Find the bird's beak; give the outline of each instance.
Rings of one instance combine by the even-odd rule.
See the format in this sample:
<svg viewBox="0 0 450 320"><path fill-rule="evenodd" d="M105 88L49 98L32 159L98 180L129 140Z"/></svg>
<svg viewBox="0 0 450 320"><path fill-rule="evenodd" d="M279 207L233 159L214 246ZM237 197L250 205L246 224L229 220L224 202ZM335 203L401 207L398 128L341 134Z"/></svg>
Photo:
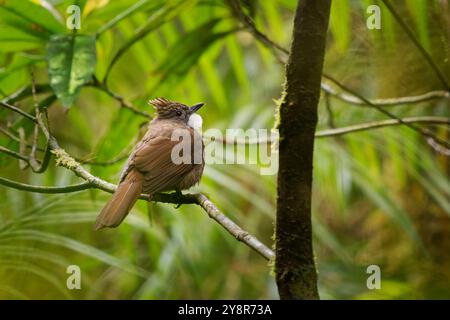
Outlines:
<svg viewBox="0 0 450 320"><path fill-rule="evenodd" d="M204 104L205 103L198 103L190 107L189 112L189 114L192 114L199 110Z"/></svg>

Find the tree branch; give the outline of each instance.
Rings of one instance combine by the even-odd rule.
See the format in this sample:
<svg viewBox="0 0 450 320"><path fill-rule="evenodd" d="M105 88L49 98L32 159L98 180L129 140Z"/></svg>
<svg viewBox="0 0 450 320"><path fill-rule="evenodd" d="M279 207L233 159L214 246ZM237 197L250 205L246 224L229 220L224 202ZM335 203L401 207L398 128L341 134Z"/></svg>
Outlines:
<svg viewBox="0 0 450 320"><path fill-rule="evenodd" d="M42 162L41 161L40 165L36 158L36 154L39 147L39 126L37 121L34 126L33 139L33 143L31 148L29 164L33 172L37 173L41 173L45 171L49 163L51 157L50 148L48 142L45 150ZM32 89L32 95L34 104L35 116L36 118L40 112L40 106L37 97L36 85L33 71L31 73ZM54 95L46 99L46 101L53 101L57 98Z"/></svg>
<svg viewBox="0 0 450 320"><path fill-rule="evenodd" d="M332 77L327 74L327 79L331 81L343 89L377 110L392 119L396 120L400 123L417 132L423 136L432 139L442 147L446 149L450 149L450 144L449 142L438 137L433 133L427 129L422 128L415 125L411 123L407 123L397 116L389 111L388 111L381 106L372 104L369 100L354 91L341 83ZM433 148L438 152L440 152L442 148ZM432 144L429 145L433 146Z"/></svg>
<svg viewBox="0 0 450 320"><path fill-rule="evenodd" d="M315 136L317 138L321 138L339 136L355 132L362 131L390 126L400 125L413 123L437 124L443 124L450 125L450 118L440 117L435 117L432 116L428 117L418 117L402 118L401 122L396 119L391 119L378 121L374 121L360 124L353 125L345 127L331 129L318 131Z"/></svg>
<svg viewBox="0 0 450 320"><path fill-rule="evenodd" d="M4 134L6 136L12 140L16 142L21 143L21 139L15 135L13 133L2 127L0 127L0 132ZM31 149L32 147L33 146L25 142L25 147ZM43 148L38 147L37 150L38 151L42 152L45 151Z"/></svg>
<svg viewBox="0 0 450 320"><path fill-rule="evenodd" d="M401 118L401 121L395 119L391 119L367 122L348 126L316 131L315 136L316 139L338 136L360 131L365 131L390 126L403 125L406 123L410 124L412 123L430 125L450 125L450 118L434 116L419 116L413 117ZM227 140L226 138L214 137L214 142L225 144L242 144L247 145L256 144L271 143L272 141L270 137L258 138L246 140ZM213 137L205 136L206 142Z"/></svg>
<svg viewBox="0 0 450 320"><path fill-rule="evenodd" d="M91 184L87 182L79 183L81 184L66 186L58 187L38 186L26 184L0 177L0 184L4 185L8 187L16 189L30 192L50 194L67 193L75 192L92 188Z"/></svg>
<svg viewBox="0 0 450 320"><path fill-rule="evenodd" d="M231 234L261 255L266 259L270 260L274 257L274 253L257 239L245 231L227 217L203 194L189 194L185 195L171 194L165 194L162 193L153 195L152 201L179 204L196 204L202 207L207 214ZM112 193L116 190L117 186L107 182L93 175L85 169L59 145L55 137L52 136L44 121L42 114L39 112L35 118L41 130L44 134L47 140L52 153L55 155L56 165L64 167L72 171L79 177L86 181L83 185L69 186L75 190L78 188L95 188L103 190L107 192ZM7 183L11 186L13 185L23 187L23 185L2 179L0 182ZM24 186L31 191L38 192L40 187ZM139 199L149 200L148 195L142 194ZM51 190L47 188L46 191Z"/></svg>
<svg viewBox="0 0 450 320"><path fill-rule="evenodd" d="M227 217L203 194L195 194L196 203L202 207L206 211L210 217L216 221L238 240L244 243L264 257L266 260L270 261L275 258L274 252L262 243L256 238L248 233Z"/></svg>
<svg viewBox="0 0 450 320"><path fill-rule="evenodd" d="M251 18L246 15L241 6L237 0L226 0L233 13L233 16L239 20L254 36L259 41L273 52L277 60L284 65L287 61L287 57L289 53L287 49L276 43L258 29ZM413 104L440 98L450 99L450 91L445 91L435 90L420 95L383 99L377 99L369 100L371 105L390 106L406 104ZM366 102L354 97L353 95L348 95L344 93L340 93L333 89L330 85L323 81L321 83L321 88L324 92L328 93L345 102L356 105L367 105ZM328 75L324 73L323 78L327 79ZM418 46L420 47L421 51L424 50L419 43ZM413 41L417 41L412 34ZM434 66L434 62L431 59L431 62ZM440 74L440 72L437 68L437 73Z"/></svg>
<svg viewBox="0 0 450 320"><path fill-rule="evenodd" d="M417 39L414 34L408 26L402 19L400 15L399 15L391 4L386 0L382 0L382 1L394 18L403 29L407 35L421 53L443 85L446 90L450 93L450 87L448 82L444 75L440 70L429 53L425 49L420 43Z"/></svg>
<svg viewBox="0 0 450 320"><path fill-rule="evenodd" d="M414 96L407 96L394 98L376 99L368 99L371 105L388 106L411 104L419 103L429 101L435 99L450 99L450 92L445 91L441 90L435 90L420 95ZM322 82L321 86L323 91L345 102L355 105L367 105L367 103L358 98L353 95L350 95L345 92L341 93L334 89L332 86L325 82ZM323 76L326 78L326 75Z"/></svg>
<svg viewBox="0 0 450 320"><path fill-rule="evenodd" d="M10 104L12 104L18 101L31 95L32 93L32 89L30 84L29 86L23 87L18 90L2 100L4 102ZM42 93L51 92L51 88L49 84L37 84L36 87L36 92L38 93Z"/></svg>
<svg viewBox="0 0 450 320"><path fill-rule="evenodd" d="M21 155L25 155L26 148L26 144L25 131L23 127L21 127L18 129L19 137L19 152ZM29 166L29 162L21 160L19 160L19 168L20 170L24 170Z"/></svg>
<svg viewBox="0 0 450 320"><path fill-rule="evenodd" d="M320 89L331 0L299 0L294 20L293 35L289 59L286 68L286 76L285 87L281 100L279 111L278 125L280 138L279 143L279 167L277 183L277 209L275 239L276 245L275 272L278 289L281 299L319 299L317 284L317 273L314 260L312 238L311 205L313 165L314 138L318 115L317 109L320 96Z"/></svg>
<svg viewBox="0 0 450 320"><path fill-rule="evenodd" d="M18 159L26 162L29 163L30 158L14 151L2 146L0 146L0 152L16 158Z"/></svg>
<svg viewBox="0 0 450 320"><path fill-rule="evenodd" d="M28 113L24 111L19 108L12 105L4 101L0 101L0 105L17 113L34 122L36 121L36 118Z"/></svg>
<svg viewBox="0 0 450 320"><path fill-rule="evenodd" d="M115 157L110 160L106 161L97 161L86 159L88 160L78 159L75 158L75 159L82 164L86 164L94 166L109 166L117 163L128 158L129 156L129 154L123 153L124 154L119 154L119 155Z"/></svg>
<svg viewBox="0 0 450 320"><path fill-rule="evenodd" d="M258 253L268 261L275 259L273 251L263 244L255 237L251 235L226 216L203 194L192 194L180 195L176 193L166 194L155 194L151 201L178 204L197 204L214 220L223 227L226 231ZM15 181L0 177L0 184L4 185L8 187L24 191L49 194L70 193L95 188L99 186L89 182L84 182L79 184L59 187L39 186L32 185L21 183ZM112 194L116 187L114 184L112 189L104 190ZM148 201L148 195L143 194L140 198Z"/></svg>
<svg viewBox="0 0 450 320"><path fill-rule="evenodd" d="M148 119L152 119L152 116L147 113L147 112L139 110L136 108L129 102L123 97L116 93L110 90L105 83L100 83L97 78L94 77L94 81L88 85L98 89L99 90L105 93L117 101L118 101L121 107L129 110L136 114L144 117Z"/></svg>
<svg viewBox="0 0 450 320"><path fill-rule="evenodd" d="M261 42L264 46L272 51L278 61L284 65L286 63L286 59L289 54L289 51L280 45L273 41L258 29L255 24L252 18L247 15L244 11L241 5L239 0L226 0L227 5L229 6L233 14L233 17L237 18L249 31L257 40Z"/></svg>

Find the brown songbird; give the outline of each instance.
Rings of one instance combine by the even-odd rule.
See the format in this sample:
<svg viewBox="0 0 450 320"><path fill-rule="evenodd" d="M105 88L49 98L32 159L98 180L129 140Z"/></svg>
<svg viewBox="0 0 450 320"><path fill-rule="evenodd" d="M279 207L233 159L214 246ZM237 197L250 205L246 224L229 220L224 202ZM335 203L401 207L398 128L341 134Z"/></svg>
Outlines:
<svg viewBox="0 0 450 320"><path fill-rule="evenodd" d="M151 199L155 193L174 190L178 192L189 188L198 183L202 175L204 167L204 161L203 154L204 146L199 130L202 124L202 118L194 112L202 108L203 102L190 107L182 103L170 101L164 98L158 98L148 102L155 107L157 116L150 123L147 132L131 154L122 172L117 190L102 210L97 218L95 225L96 230L106 227L117 227L123 220L131 209L141 193L148 194Z"/></svg>

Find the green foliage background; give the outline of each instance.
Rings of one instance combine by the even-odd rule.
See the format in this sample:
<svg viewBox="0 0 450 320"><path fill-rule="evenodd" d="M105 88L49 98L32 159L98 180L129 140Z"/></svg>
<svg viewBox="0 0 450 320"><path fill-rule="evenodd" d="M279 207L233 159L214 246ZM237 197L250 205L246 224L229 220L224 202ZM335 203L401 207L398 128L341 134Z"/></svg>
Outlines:
<svg viewBox="0 0 450 320"><path fill-rule="evenodd" d="M191 104L204 100L208 105L202 110L205 128L269 128L273 127L276 102L282 88L284 68L267 48L237 22L224 0L140 0L38 1L0 1L0 92L3 98L31 84L30 68L48 92L38 95L41 101L54 90L59 99L48 108L52 131L66 150L79 158L104 162L127 152L139 133L144 118L120 106L111 96L91 85L92 74L100 81L106 80L108 88L124 97L140 110L152 113L146 101L150 98L161 96ZM32 194L0 186L0 299L50 299L54 298L111 299L242 298L251 299L278 298L275 283L267 262L233 238L196 206L185 205L178 209L170 205L138 203L119 229L94 232L92 228L95 217L109 196L99 190L55 195ZM318 139L316 143L314 171L313 227L321 297L326 299L405 298L450 298L450 207L449 158L438 154L416 132L397 126L334 138ZM380 1L334 0L324 70L365 96L372 98L409 96L443 88L428 64ZM198 189L207 194L229 216L265 243L271 245L275 212L276 176L260 176L258 167L249 165L209 165ZM449 74L449 1L414 0L392 2L444 74ZM296 0L257 1L247 0L241 4L253 17L258 28L277 43L288 49ZM36 185L66 185L79 182L73 174L52 164L46 172L40 175L20 170L16 160L0 153L0 176ZM339 127L385 118L374 109L351 105L329 96L334 125ZM430 115L449 116L449 99L438 99L417 104L388 107L399 116ZM6 110L0 109L1 126L14 130L23 126L31 143L33 126ZM94 174L108 181L116 182L124 161L108 166L86 166ZM73 263L82 269L82 290L70 291L66 289L66 267ZM82 7L81 29L75 35L65 27L68 6L73 4ZM369 291L366 286L366 267L372 264L380 265L382 272L382 290ZM366 29L366 9L371 3L381 6L382 30ZM320 105L319 131L330 127L330 115L323 96ZM19 144L0 133L0 145L18 151ZM34 101L30 97L19 100L20 107L32 111ZM448 141L448 127L433 128Z"/></svg>

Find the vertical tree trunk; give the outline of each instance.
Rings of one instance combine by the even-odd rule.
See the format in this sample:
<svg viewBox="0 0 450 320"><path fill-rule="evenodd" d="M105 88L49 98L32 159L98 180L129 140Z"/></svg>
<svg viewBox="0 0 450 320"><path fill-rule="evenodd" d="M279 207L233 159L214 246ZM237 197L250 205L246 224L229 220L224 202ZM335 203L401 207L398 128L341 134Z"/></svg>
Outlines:
<svg viewBox="0 0 450 320"><path fill-rule="evenodd" d="M276 249L275 270L278 289L281 299L318 299L317 278L312 246L311 207L312 169L314 138L317 120L317 107L320 95L320 87L331 0L299 0L294 22L293 37L289 59L286 68L286 78L285 89L279 111L279 122L278 126L280 135L277 211L276 224Z"/></svg>

